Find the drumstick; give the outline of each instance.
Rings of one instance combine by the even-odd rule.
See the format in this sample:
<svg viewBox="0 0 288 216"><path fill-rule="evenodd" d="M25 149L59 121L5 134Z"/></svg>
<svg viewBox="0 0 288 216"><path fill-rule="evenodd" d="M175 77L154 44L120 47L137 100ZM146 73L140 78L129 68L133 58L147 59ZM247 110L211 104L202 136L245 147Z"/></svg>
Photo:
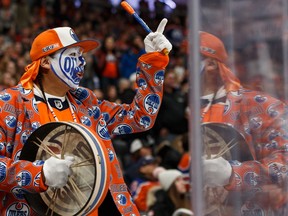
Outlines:
<svg viewBox="0 0 288 216"><path fill-rule="evenodd" d="M151 33L152 31L149 27L144 21L135 11L128 2L124 1L123 2L122 0L121 5L126 11L127 12L134 17L137 22L142 26L147 33ZM161 51L166 55L170 54L169 53L169 51L165 48Z"/></svg>
<svg viewBox="0 0 288 216"><path fill-rule="evenodd" d="M38 138L37 138L39 142L40 140L41 144L42 145L39 144L35 141L32 142L35 144L44 151L51 156L53 156L59 159L57 155L47 146Z"/></svg>

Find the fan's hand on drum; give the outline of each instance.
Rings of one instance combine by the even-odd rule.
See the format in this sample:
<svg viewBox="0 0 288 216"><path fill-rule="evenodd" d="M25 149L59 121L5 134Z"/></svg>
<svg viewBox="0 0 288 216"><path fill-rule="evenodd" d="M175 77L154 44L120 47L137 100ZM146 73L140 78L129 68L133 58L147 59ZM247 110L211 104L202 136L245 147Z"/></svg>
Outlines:
<svg viewBox="0 0 288 216"><path fill-rule="evenodd" d="M44 174L45 184L52 187L60 188L66 185L68 180L68 177L72 174L71 165L72 165L74 161L74 157L72 156L66 156L65 154L64 159L59 159L53 156L46 160L43 166L43 169L42 174Z"/></svg>
<svg viewBox="0 0 288 216"><path fill-rule="evenodd" d="M147 53L152 52L160 52L165 49L168 52L170 52L172 48L172 45L168 40L163 34L165 27L167 23L167 19L165 17L160 23L156 31L157 32L152 32L147 35L144 40L145 48L145 49Z"/></svg>
<svg viewBox="0 0 288 216"><path fill-rule="evenodd" d="M229 183L230 178L232 174L232 167L229 162L222 157L218 157L218 158L211 159L207 159L203 158L203 173L204 185L207 186L213 187L222 186L228 185Z"/></svg>

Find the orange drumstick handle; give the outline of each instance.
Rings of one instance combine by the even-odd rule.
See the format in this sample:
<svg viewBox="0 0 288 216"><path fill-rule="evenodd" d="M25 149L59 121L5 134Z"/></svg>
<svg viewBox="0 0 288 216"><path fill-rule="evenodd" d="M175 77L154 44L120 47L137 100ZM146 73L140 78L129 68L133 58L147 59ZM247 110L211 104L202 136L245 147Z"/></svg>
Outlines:
<svg viewBox="0 0 288 216"><path fill-rule="evenodd" d="M122 1L121 4L122 7L131 15L135 13L135 11L126 1Z"/></svg>
<svg viewBox="0 0 288 216"><path fill-rule="evenodd" d="M120 3L123 8L131 15L136 19L136 20L146 31L148 33L152 32L152 31L144 21L143 19L139 17L139 16L131 6L128 2L124 1L123 1ZM169 51L165 48L161 51L166 55L170 54L169 53Z"/></svg>

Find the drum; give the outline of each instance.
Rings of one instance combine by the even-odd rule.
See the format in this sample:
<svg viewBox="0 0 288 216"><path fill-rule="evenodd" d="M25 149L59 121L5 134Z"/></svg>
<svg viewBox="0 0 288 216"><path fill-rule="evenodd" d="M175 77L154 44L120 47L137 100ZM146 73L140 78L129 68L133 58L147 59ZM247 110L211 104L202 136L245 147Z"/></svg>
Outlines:
<svg viewBox="0 0 288 216"><path fill-rule="evenodd" d="M39 215L51 215L55 216L62 215L87 215L100 205L107 193L110 174L110 169L108 165L108 153L103 143L96 133L81 124L69 122L52 122L41 126L32 133L25 144L20 155L20 160L27 160L33 162L39 160L45 160L54 155L62 156L65 155L70 155L74 156L75 160L72 166L73 173L64 187L58 188L49 187L45 192L39 193L29 193L24 195L27 202Z"/></svg>

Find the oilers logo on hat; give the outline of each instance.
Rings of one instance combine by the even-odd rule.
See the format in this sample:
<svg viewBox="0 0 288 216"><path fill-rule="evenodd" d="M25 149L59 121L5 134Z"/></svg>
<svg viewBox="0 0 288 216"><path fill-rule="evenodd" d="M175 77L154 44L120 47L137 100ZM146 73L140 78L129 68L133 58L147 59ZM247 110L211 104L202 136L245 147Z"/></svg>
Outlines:
<svg viewBox="0 0 288 216"><path fill-rule="evenodd" d="M93 39L81 40L81 42L71 27L58 27L56 28L50 29L43 32L38 35L33 41L30 53L31 60L34 61L44 56L50 55L60 49L67 47L72 47L78 46L82 48L84 53L96 48L99 47L100 43L96 40Z"/></svg>
<svg viewBox="0 0 288 216"><path fill-rule="evenodd" d="M70 30L70 34L72 38L76 41L80 41L76 34L75 33L71 28Z"/></svg>

